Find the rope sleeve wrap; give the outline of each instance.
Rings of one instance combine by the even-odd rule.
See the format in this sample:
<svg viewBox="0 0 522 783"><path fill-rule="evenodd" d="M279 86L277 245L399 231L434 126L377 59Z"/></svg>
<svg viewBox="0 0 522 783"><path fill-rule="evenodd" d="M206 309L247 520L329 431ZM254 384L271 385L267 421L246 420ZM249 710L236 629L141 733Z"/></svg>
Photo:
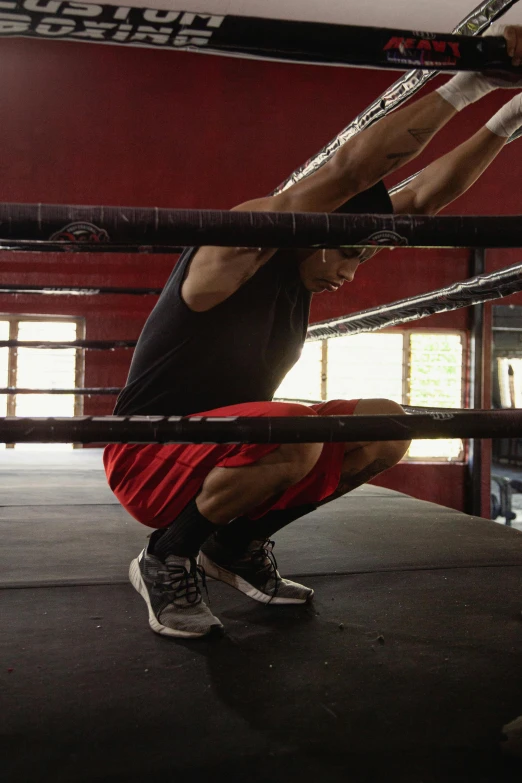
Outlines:
<svg viewBox="0 0 522 783"><path fill-rule="evenodd" d="M478 411L474 410L408 415L270 417L253 418L245 417L95 417L39 418L10 417L0 418L0 442L144 443L308 443L376 441L403 441L415 438L485 438L522 436L522 410L504 410Z"/></svg>
<svg viewBox="0 0 522 783"><path fill-rule="evenodd" d="M38 240L37 251L46 250L45 242L50 241L54 250L56 241L48 238L69 220L87 222L107 236L107 243L63 241L63 248L86 252L105 252L112 242L128 251L140 252L158 245L176 252L182 246L212 245L238 247L376 247L522 247L522 218L516 215L504 216L449 216L304 213L166 209L104 206L74 206L3 203L0 207L0 246L8 246L10 240Z"/></svg>

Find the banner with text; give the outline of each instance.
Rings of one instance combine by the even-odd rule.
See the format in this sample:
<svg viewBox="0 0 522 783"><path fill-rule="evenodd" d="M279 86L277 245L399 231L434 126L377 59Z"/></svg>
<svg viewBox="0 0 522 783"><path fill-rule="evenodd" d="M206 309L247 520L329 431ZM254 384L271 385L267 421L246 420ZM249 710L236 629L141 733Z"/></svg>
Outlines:
<svg viewBox="0 0 522 783"><path fill-rule="evenodd" d="M418 68L438 70L468 70L511 69L504 39L492 37L484 39L450 34L391 30L379 28L270 19L121 6L67 2L59 0L0 0L0 37L36 37L42 39L93 42L199 51L258 58L333 65L359 65L389 68Z"/></svg>

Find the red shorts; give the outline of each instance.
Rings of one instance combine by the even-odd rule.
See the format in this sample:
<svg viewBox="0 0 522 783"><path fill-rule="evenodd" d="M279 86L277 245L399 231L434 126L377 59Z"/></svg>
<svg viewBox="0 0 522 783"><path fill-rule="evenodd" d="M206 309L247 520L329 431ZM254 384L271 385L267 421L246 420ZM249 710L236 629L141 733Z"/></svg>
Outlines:
<svg viewBox="0 0 522 783"><path fill-rule="evenodd" d="M280 444L223 444L111 444L105 448L103 460L109 485L124 508L136 519L147 526L158 528L169 525L198 493L208 473L215 467L237 467L251 465L278 448ZM253 510L248 516L254 519L263 515L270 509L281 509L320 501L332 494L338 487L345 443L324 443L320 458L307 476L284 492L276 501L272 500ZM249 416L254 417L320 415L353 415L358 400L334 400L309 406L299 404L274 402L244 403L195 414L199 416Z"/></svg>

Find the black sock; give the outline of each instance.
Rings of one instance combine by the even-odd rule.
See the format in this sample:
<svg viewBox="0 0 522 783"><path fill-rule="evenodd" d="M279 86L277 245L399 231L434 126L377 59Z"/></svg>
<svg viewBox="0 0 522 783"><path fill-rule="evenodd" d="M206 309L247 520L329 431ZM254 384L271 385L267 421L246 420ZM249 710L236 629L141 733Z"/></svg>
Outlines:
<svg viewBox="0 0 522 783"><path fill-rule="evenodd" d="M216 533L216 540L224 546L239 552L243 552L252 541L265 540L269 538L275 533L297 519L309 513L317 508L317 504L312 503L287 509L268 511L265 515L255 520L251 520L243 516L237 518L225 526L220 527Z"/></svg>
<svg viewBox="0 0 522 783"><path fill-rule="evenodd" d="M194 498L185 508L182 512L168 527L157 530L151 535L148 549L149 553L164 561L168 555L195 557L198 553L202 544L219 527L206 519L199 511Z"/></svg>

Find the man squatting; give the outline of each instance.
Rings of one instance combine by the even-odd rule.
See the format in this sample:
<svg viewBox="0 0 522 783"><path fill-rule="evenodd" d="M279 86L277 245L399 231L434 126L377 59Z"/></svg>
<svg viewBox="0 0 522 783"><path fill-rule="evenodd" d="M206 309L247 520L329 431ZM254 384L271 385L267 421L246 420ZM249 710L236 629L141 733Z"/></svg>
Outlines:
<svg viewBox="0 0 522 783"><path fill-rule="evenodd" d="M206 444L111 444L105 449L104 462L110 487L126 510L144 525L155 528L146 547L130 566L130 580L147 604L150 625L156 633L177 637L200 637L223 627L201 598L206 574L231 585L257 601L273 604L304 604L312 599L313 589L280 577L272 551L272 536L285 526L322 505L358 487L401 460L410 444L404 441L343 443L210 445ZM184 250L139 337L126 385L115 404L116 415L293 416L395 414L403 412L399 404L386 399L334 400L309 406L271 401L276 390L299 356L306 336L311 296L352 282L359 264L375 252L350 248L333 250L196 247ZM522 93L516 95L467 141L432 163L401 190L390 197L381 179L418 156L440 129L459 112L494 89L521 87L501 78L461 72L438 89L384 118L347 142L320 169L283 192L235 206L236 211L404 213L434 215L465 192L489 166L522 123ZM492 30L505 36L513 66L522 62L522 26Z"/></svg>

